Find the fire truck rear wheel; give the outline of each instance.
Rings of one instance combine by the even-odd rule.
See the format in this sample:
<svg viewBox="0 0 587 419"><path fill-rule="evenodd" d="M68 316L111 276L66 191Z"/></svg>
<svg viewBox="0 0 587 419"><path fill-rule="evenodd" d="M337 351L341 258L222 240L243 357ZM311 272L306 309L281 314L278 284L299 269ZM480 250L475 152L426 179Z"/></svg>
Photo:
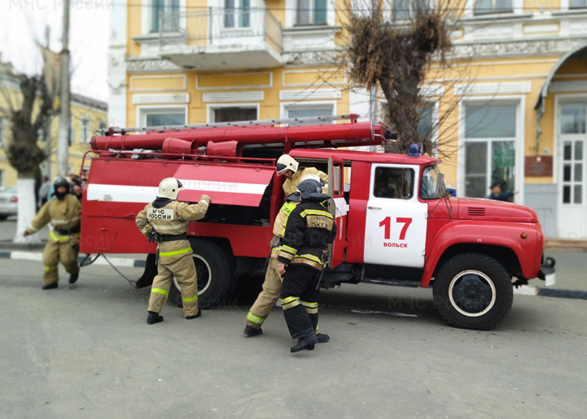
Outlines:
<svg viewBox="0 0 587 419"><path fill-rule="evenodd" d="M203 239L191 239L190 242L193 252L192 256L196 267L198 287L198 302L200 308L212 308L224 303L227 296L231 280L231 266L230 256L220 247L214 243ZM169 300L176 305L180 307L182 306L181 292L178 283L174 277L174 283L170 290L169 296Z"/></svg>
<svg viewBox="0 0 587 419"><path fill-rule="evenodd" d="M513 289L510 276L501 264L489 256L476 253L468 253L454 256L443 265L434 281L434 301L436 307L446 321L455 327L479 330L489 330L495 328L507 315L513 303Z"/></svg>

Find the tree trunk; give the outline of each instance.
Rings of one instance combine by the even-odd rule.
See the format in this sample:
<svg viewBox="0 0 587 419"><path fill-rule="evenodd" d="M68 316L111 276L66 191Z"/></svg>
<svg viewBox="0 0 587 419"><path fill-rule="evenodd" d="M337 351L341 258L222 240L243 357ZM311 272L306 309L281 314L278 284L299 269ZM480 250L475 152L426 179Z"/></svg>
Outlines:
<svg viewBox="0 0 587 419"><path fill-rule="evenodd" d="M13 241L15 243L40 243L41 241L40 237L36 234L27 237L23 237L23 234L32 221L36 214L36 206L34 189L35 185L34 173L25 173L19 172L18 175L17 185L18 201L18 216L16 234Z"/></svg>

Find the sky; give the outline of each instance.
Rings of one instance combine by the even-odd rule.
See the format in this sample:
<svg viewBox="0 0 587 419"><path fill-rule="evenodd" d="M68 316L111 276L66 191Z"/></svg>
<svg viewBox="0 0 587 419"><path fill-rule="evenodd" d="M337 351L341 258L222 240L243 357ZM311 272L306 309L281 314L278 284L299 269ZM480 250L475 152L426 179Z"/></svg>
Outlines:
<svg viewBox="0 0 587 419"><path fill-rule="evenodd" d="M0 50L3 62L11 62L16 70L28 74L39 74L42 67L42 60L36 44L46 45L46 28L50 27L50 48L57 53L62 49L62 24L63 0L0 0ZM99 100L106 101L108 97L107 72L107 58L109 34L109 14L114 0L70 0L70 29L69 46L73 73L71 82L72 92L84 95Z"/></svg>

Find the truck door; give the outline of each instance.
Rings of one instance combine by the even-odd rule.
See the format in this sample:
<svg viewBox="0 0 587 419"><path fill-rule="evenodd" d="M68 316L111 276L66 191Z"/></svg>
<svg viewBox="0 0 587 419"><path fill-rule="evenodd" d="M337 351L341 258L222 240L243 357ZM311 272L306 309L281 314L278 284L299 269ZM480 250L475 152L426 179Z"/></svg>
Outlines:
<svg viewBox="0 0 587 419"><path fill-rule="evenodd" d="M331 203L329 206L330 213L335 217L335 221L337 228L337 234L333 244L329 245L330 262L329 265L332 270L344 261L344 246L346 235L347 211L347 204L344 195L344 183L343 179L344 173L344 165L342 160L337 158L329 158L328 163L328 174L329 178L328 191L328 195L332 197Z"/></svg>
<svg viewBox="0 0 587 419"><path fill-rule="evenodd" d="M418 201L417 192L418 179L419 175L417 165L371 164L370 189L367 207L365 232L364 263L420 268L424 267L424 261L428 205Z"/></svg>

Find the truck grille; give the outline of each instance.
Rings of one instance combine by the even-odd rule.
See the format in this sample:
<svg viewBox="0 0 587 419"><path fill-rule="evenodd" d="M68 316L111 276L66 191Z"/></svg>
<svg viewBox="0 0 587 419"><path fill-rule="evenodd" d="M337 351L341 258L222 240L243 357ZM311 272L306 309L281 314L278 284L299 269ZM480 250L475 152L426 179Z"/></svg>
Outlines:
<svg viewBox="0 0 587 419"><path fill-rule="evenodd" d="M486 210L484 207L468 207L468 215L471 216L485 216Z"/></svg>

